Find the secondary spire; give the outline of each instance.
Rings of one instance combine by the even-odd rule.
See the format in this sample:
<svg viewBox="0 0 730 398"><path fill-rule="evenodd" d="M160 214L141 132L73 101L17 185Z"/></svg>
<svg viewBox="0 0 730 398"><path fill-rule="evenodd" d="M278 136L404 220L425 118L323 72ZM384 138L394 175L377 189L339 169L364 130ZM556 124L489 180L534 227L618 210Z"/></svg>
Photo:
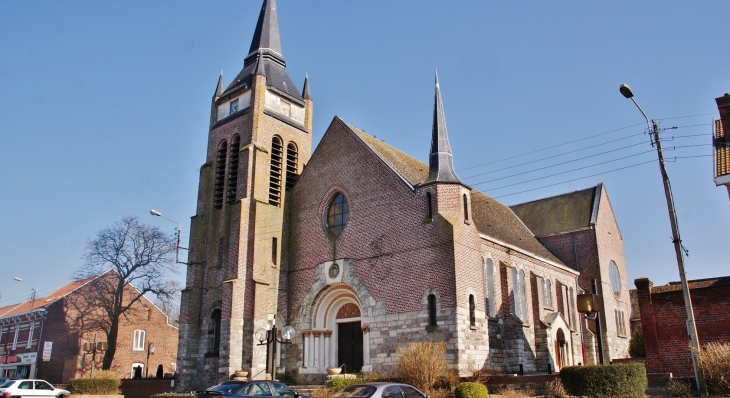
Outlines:
<svg viewBox="0 0 730 398"><path fill-rule="evenodd" d="M433 117L432 136L431 146L429 158L429 173L427 178L421 185L436 183L457 183L462 184L455 172L453 165L453 157L448 137L441 95L438 77L436 72L435 81L435 93Z"/></svg>

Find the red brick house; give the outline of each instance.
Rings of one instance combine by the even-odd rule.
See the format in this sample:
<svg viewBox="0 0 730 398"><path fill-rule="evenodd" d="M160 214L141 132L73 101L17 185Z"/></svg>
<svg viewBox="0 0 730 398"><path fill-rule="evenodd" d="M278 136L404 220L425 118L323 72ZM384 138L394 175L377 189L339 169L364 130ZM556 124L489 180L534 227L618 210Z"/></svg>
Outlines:
<svg viewBox="0 0 730 398"><path fill-rule="evenodd" d="M68 383L69 379L86 375L91 368L91 355L83 352L83 344L94 341L94 335L99 343L105 341L104 332L84 329L84 316L79 313L94 313L82 305L84 296L90 295L108 273L96 277L74 281L43 297L0 308L0 375L10 377L35 377L47 380L52 383ZM163 365L163 373L175 373L178 332L176 327L168 325L168 317L148 300L143 298L133 315L121 322L116 354L111 367L124 378L131 378L133 366L146 367L149 360L150 376L154 376L158 365ZM96 353L96 368L100 369L102 354ZM155 347L153 355L147 355L151 347Z"/></svg>
<svg viewBox="0 0 730 398"><path fill-rule="evenodd" d="M471 368L484 368L495 373L544 372L583 362L584 331L575 303L584 270L604 284L615 274L609 264L617 263L620 299L609 293L608 302L628 300L622 242L603 186L589 189L579 226L562 228L566 223L541 236L509 207L461 182L454 169L439 84L435 85L432 132L413 138L432 141L427 165L336 117L312 152L312 97L306 76L301 93L288 76L280 42L275 0L264 1L244 67L227 87L220 75L212 99L206 161L201 167L197 211L192 218L186 286L182 294L178 361L180 390L200 389L226 379L237 370L246 370L253 379L284 373L300 382L322 381L327 368L345 364L347 371L391 373L397 360L396 348L410 341L445 341L449 366L464 373ZM277 345L273 370L266 365L274 352L254 339L254 331L273 325L295 327L292 344ZM581 236L581 264L574 264L575 252L545 242L571 238L573 232ZM621 346L608 334L607 353L620 358ZM611 312L608 327L619 327Z"/></svg>
<svg viewBox="0 0 730 398"><path fill-rule="evenodd" d="M637 278L635 283L646 352L646 367L650 384L659 387L664 386L669 377L684 378L694 378L689 341L686 325L686 315L682 290L680 282L671 282L667 285L653 287L653 282L647 278ZM688 281L698 336L701 345L711 342L730 343L730 294L730 277L713 278Z"/></svg>
<svg viewBox="0 0 730 398"><path fill-rule="evenodd" d="M716 102L720 116L720 120L714 120L713 127L714 127L713 136L714 180L717 186L724 185L727 189L730 197L730 94L726 93L724 96L716 98Z"/></svg>

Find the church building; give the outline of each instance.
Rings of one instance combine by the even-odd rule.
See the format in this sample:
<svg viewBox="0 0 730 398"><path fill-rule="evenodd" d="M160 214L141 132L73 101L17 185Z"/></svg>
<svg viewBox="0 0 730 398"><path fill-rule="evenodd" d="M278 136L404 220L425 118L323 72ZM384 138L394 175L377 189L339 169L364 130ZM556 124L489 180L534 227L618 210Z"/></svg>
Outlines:
<svg viewBox="0 0 730 398"><path fill-rule="evenodd" d="M226 88L221 75L212 99L206 163L201 167L197 211L192 218L187 283L182 295L178 356L179 390L202 389L229 378L237 369L248 372L248 378L286 377L300 383L322 381L328 368L344 365L346 372L393 372L396 348L413 341L445 341L447 362L456 372L481 367L493 373L542 372L580 363L595 363L597 345L591 327L576 310L576 294L589 291L595 278L603 301L604 328L602 349L607 359L627 356L625 335L615 331L628 330L628 319L618 316L619 311L630 312L621 236L602 185L560 197L509 207L463 183L455 173L438 79L434 82L433 131L423 133L423 140L432 140L427 165L335 116L316 148L312 148L313 101L306 76L300 92L288 75L281 48L275 0L264 0L244 68ZM256 331L293 326L294 334L277 334L275 343L259 342Z"/></svg>

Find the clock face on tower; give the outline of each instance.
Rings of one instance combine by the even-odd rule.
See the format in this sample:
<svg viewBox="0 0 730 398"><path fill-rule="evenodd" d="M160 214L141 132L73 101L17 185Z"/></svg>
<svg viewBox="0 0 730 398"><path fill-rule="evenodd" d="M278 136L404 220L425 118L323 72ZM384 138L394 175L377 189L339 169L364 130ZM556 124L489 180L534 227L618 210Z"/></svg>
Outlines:
<svg viewBox="0 0 730 398"><path fill-rule="evenodd" d="M337 277L338 276L340 271L339 267L337 263L333 263L329 268L329 277L333 279Z"/></svg>

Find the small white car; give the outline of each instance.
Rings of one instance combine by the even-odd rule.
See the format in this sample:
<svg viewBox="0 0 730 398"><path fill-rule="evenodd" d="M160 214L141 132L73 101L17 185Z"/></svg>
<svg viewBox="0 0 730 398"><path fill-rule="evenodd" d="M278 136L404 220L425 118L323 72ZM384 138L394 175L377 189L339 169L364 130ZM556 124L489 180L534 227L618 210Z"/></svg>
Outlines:
<svg viewBox="0 0 730 398"><path fill-rule="evenodd" d="M43 380L33 379L20 379L18 380L8 380L0 386L0 397L5 398L39 398L43 397L48 398L61 398L71 393L67 390L57 389L47 382Z"/></svg>

